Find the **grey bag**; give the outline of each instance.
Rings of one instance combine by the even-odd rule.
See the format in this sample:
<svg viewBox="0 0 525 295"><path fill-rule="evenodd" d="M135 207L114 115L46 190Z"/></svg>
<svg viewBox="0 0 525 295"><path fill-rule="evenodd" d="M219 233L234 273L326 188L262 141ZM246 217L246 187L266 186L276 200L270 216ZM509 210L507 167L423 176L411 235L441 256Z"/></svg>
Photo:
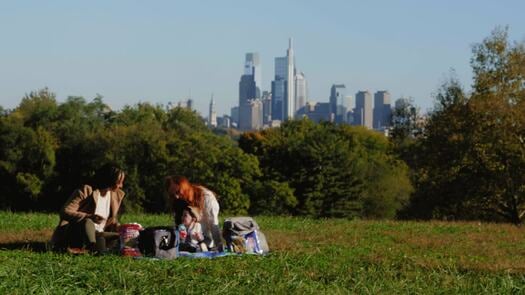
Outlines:
<svg viewBox="0 0 525 295"><path fill-rule="evenodd" d="M161 226L159 227L151 227L147 228L140 232L139 239L139 248L142 253L146 256L152 256L157 258L166 259L172 259L177 258L178 254L179 240L178 231L176 231L171 227L166 227Z"/></svg>
<svg viewBox="0 0 525 295"><path fill-rule="evenodd" d="M266 238L256 222L252 217L231 217L233 218L226 219L223 226L223 236L226 241L228 249L233 252L238 253L265 254L269 253L269 249Z"/></svg>

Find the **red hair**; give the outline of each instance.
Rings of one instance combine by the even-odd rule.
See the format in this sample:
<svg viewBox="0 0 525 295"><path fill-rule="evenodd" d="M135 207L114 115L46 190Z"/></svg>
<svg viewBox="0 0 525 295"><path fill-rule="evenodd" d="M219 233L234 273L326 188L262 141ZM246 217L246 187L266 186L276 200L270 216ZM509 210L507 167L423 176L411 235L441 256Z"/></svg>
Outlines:
<svg viewBox="0 0 525 295"><path fill-rule="evenodd" d="M204 201L203 190L198 186L191 184L188 179L183 176L168 176L165 181L166 189L168 192L170 200L174 203L177 199L177 194L179 199L186 201L188 204L188 206L192 206L197 207L202 210L204 206ZM175 189L170 190L173 185Z"/></svg>

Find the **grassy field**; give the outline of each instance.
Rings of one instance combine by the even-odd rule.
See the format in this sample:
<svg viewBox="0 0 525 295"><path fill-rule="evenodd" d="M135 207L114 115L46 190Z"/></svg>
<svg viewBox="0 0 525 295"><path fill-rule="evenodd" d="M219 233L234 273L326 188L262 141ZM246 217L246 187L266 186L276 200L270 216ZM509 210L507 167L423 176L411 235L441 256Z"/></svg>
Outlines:
<svg viewBox="0 0 525 295"><path fill-rule="evenodd" d="M452 293L471 294L525 294L525 229L510 225L475 223L366 221L352 221L331 219L321 220L279 217L260 217L256 219L267 236L272 253L266 257L248 256L225 257L214 259L193 259L183 258L171 261L140 260L110 255L100 256L58 254L45 251L45 244L58 220L57 215L35 214L16 214L0 212L0 294L111 293L150 294L209 293L213 294L236 293L266 293L383 294L448 294ZM168 215L124 215L122 222L138 222L145 226L170 224L171 220Z"/></svg>

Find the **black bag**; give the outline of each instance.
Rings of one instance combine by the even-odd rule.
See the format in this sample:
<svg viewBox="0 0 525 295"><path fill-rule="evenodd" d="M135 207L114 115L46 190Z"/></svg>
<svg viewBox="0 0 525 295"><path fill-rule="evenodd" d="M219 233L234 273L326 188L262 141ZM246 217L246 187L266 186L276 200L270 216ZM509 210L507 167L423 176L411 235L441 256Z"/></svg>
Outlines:
<svg viewBox="0 0 525 295"><path fill-rule="evenodd" d="M141 231L139 237L139 248L142 254L145 256L155 257L165 259L173 259L178 256L179 238L178 231L174 230L173 227L163 226L159 226L155 227L148 227Z"/></svg>
<svg viewBox="0 0 525 295"><path fill-rule="evenodd" d="M224 221L223 230L223 236L226 241L228 249L233 252L238 253L265 254L269 252L269 248L264 234L260 229L258 225L252 217L232 217Z"/></svg>

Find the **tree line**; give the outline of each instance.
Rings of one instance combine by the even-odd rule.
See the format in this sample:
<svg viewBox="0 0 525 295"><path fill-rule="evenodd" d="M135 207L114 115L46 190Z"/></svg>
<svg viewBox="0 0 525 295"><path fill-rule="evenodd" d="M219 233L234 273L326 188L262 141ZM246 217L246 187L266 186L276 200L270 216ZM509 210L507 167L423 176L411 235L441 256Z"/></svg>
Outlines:
<svg viewBox="0 0 525 295"><path fill-rule="evenodd" d="M125 188L127 194L124 205L127 211L164 212L168 211L164 187L164 176L171 174L184 175L194 182L203 184L217 192L222 210L234 214L287 214L329 217L393 217L408 197L411 189L406 165L394 157L387 139L371 131L359 128L325 123L317 125L307 120L286 122L282 127L256 133L245 133L236 141L226 134L209 130L195 111L179 107L168 109L163 106L142 103L113 112L98 96L88 103L83 97L69 97L64 103L58 103L54 93L46 89L28 93L16 108L9 111L3 110L0 119L0 163L1 191L0 208L14 211L27 210L57 211L75 188L84 183L88 183L95 169L108 162L119 164L127 173Z"/></svg>
<svg viewBox="0 0 525 295"><path fill-rule="evenodd" d="M0 166L1 188L0 209L56 211L75 188L89 180L95 169L107 162L115 162L127 170L125 211L167 212L163 180L169 174L184 175L194 182L203 184L217 192L222 210L232 214L272 214L351 218L470 219L521 223L525 217L525 48L523 43L509 42L507 29L497 28L489 37L474 46L471 61L474 76L472 90L467 93L456 78L452 77L439 89L435 97L436 107L425 117L420 115L417 108L409 101L398 105L393 112L393 129L389 137L360 127L334 124L327 122L317 124L305 119L285 122L281 127L246 133L236 136L222 130L209 130L196 112L183 108L174 108L142 103L113 112L99 95L90 102L81 97L70 97L60 104L50 90L44 89L28 93L14 110L0 109Z"/></svg>

